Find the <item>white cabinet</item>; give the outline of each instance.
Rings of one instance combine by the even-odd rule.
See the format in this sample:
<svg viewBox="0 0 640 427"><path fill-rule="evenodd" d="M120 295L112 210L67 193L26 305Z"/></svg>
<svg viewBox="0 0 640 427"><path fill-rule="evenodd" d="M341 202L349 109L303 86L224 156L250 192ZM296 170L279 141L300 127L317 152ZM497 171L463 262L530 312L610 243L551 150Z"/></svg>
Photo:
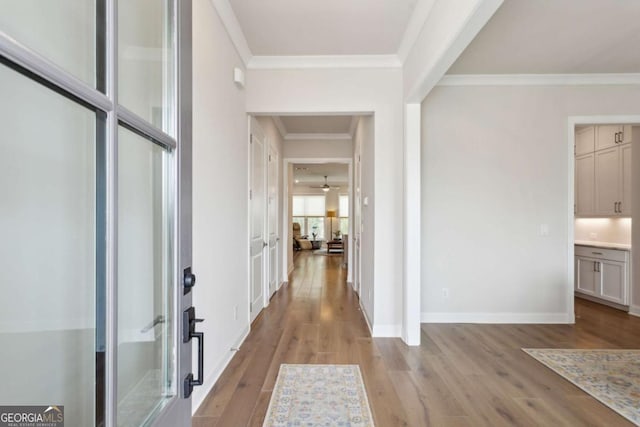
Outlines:
<svg viewBox="0 0 640 427"><path fill-rule="evenodd" d="M631 216L631 199L632 195L631 182L631 149L632 127L625 125L601 125L577 129L575 144L575 216L598 216L602 217ZM588 152L593 145L594 151Z"/></svg>
<svg viewBox="0 0 640 427"><path fill-rule="evenodd" d="M596 204L595 211L596 215L611 216L617 215L617 204L620 198L619 195L619 151L618 146L595 152L595 194Z"/></svg>
<svg viewBox="0 0 640 427"><path fill-rule="evenodd" d="M595 153L591 153L576 157L575 162L575 213L578 215L595 215Z"/></svg>
<svg viewBox="0 0 640 427"><path fill-rule="evenodd" d="M629 305L629 251L583 246L575 246L575 293L586 295L617 304L625 306Z"/></svg>
<svg viewBox="0 0 640 427"><path fill-rule="evenodd" d="M604 149L618 145L631 142L631 138L632 134L630 125L600 125L596 127L595 137L596 135L595 150L599 150Z"/></svg>
<svg viewBox="0 0 640 427"><path fill-rule="evenodd" d="M575 136L575 155L578 156L589 153L593 153L595 150L595 126L588 126L588 127L576 129Z"/></svg>

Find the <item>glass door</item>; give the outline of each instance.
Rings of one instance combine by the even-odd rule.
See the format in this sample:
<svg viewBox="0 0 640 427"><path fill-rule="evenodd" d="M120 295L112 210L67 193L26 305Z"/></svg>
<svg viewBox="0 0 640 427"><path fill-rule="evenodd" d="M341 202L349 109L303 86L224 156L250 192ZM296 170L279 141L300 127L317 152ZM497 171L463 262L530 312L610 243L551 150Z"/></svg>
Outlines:
<svg viewBox="0 0 640 427"><path fill-rule="evenodd" d="M191 271L191 145L190 88L191 1L171 0L136 2L117 0L4 0L0 17L0 150L0 341L0 413L33 412L63 426L190 426L191 389L202 381L191 373L191 338L195 336L202 350L202 335L195 332L190 290L196 280Z"/></svg>

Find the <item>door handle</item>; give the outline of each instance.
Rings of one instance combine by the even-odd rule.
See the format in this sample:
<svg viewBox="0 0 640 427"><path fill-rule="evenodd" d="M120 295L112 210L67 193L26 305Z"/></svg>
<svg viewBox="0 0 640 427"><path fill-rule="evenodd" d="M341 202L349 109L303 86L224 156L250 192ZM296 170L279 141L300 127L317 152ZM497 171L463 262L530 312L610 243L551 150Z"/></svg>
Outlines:
<svg viewBox="0 0 640 427"><path fill-rule="evenodd" d="M141 330L141 333L146 333L157 325L165 322L165 319L163 315L158 315L155 319Z"/></svg>
<svg viewBox="0 0 640 427"><path fill-rule="evenodd" d="M198 339L198 377L194 379L193 373L189 373L183 380L183 397L188 398L191 396L194 386L199 386L203 384L204 364L204 336L203 332L196 332L195 329L196 323L203 322L205 319L199 319L195 317L195 307L190 307L183 312L183 342L188 343L193 338Z"/></svg>

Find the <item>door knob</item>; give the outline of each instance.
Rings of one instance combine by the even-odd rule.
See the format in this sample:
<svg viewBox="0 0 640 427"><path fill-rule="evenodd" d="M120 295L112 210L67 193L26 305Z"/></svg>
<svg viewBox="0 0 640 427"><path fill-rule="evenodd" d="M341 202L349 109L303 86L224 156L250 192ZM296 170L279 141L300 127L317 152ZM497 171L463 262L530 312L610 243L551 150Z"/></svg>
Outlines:
<svg viewBox="0 0 640 427"><path fill-rule="evenodd" d="M185 294L189 293L196 283L196 275L192 273L191 268L192 267L188 267L184 270L183 275L183 285L184 289L183 293Z"/></svg>

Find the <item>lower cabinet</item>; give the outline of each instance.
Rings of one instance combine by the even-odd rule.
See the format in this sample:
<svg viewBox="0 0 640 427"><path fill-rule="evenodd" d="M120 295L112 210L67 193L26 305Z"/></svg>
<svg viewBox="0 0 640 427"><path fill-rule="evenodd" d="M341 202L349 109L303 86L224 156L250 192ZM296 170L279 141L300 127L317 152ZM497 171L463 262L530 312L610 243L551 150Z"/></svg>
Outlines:
<svg viewBox="0 0 640 427"><path fill-rule="evenodd" d="M629 305L629 252L624 250L604 249L596 247L575 246L575 292L625 306Z"/></svg>

